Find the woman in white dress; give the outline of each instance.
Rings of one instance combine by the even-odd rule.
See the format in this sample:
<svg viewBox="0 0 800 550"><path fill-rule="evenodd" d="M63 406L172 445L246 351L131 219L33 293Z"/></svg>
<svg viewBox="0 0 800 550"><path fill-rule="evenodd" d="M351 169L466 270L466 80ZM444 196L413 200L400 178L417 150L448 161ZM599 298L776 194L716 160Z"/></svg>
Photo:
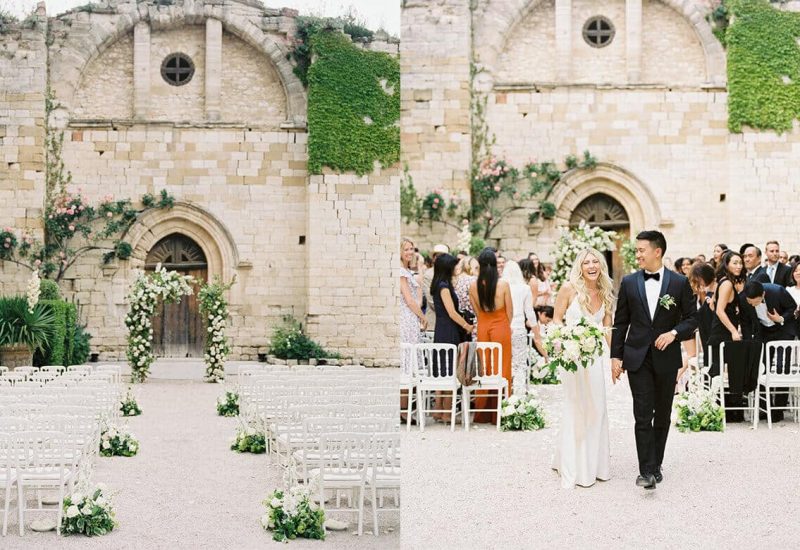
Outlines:
<svg viewBox="0 0 800 550"><path fill-rule="evenodd" d="M576 485L588 487L594 484L597 479L605 481L610 478L610 449L604 366L609 356L610 335L609 331L607 344L595 362L587 368L579 367L576 372L562 372L560 376L563 390L562 415L552 467L560 472L562 488L572 488ZM569 282L564 284L558 293L555 306L554 322L569 325L577 323L581 318L586 318L591 322L608 327L612 325L613 289L604 257L600 252L590 248L579 253L571 270Z"/></svg>
<svg viewBox="0 0 800 550"><path fill-rule="evenodd" d="M523 274L518 264L513 261L507 261L501 278L509 283L513 307L513 317L511 321L512 341L512 394L525 395L528 389L530 375L528 364L528 343L526 325L526 318L532 321L536 320L533 308L533 299L531 289L524 279Z"/></svg>

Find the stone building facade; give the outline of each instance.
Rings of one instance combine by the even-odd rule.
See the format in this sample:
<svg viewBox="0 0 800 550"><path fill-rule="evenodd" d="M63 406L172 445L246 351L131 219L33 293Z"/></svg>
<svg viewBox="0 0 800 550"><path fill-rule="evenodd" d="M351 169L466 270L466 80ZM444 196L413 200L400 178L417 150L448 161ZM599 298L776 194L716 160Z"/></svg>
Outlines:
<svg viewBox="0 0 800 550"><path fill-rule="evenodd" d="M349 174L308 175L307 96L288 58L296 27L294 10L267 9L254 0L177 0L173 2L113 2L48 18L42 5L35 16L0 38L0 200L3 205L2 224L40 232L45 189L45 96L49 86L56 105L50 119L54 131L64 131L63 158L74 184L94 204L107 195L132 198L166 189L177 199L174 209L149 211L124 237L134 249L132 259L103 266L98 255L90 255L69 271L61 286L68 298L77 301L102 361L124 357L126 296L136 271L157 261L178 263L207 277L237 278L230 292L232 359L253 359L265 351L273 327L286 314L306 322L310 336L327 348L371 365L396 364L396 266L399 262L399 168L378 169L364 178ZM22 289L29 273L7 263L1 267L3 293ZM383 43L374 47L397 53L397 46Z"/></svg>
<svg viewBox="0 0 800 550"><path fill-rule="evenodd" d="M555 219L529 224L527 213L519 213L498 227L499 247L514 256L534 251L550 259L558 228L590 215L625 233L653 227L663 229L670 244L670 258L711 252L715 243L724 242L732 246L747 241L763 244L769 239L778 239L789 252L800 252L800 241L790 220L800 204L800 165L794 161L800 151L800 133L796 130L783 135L746 130L743 134L731 134L727 127L726 56L705 18L710 6L697 0L473 0L405 0L403 7L401 57L403 77L402 128L403 159L417 188L424 192L436 188L468 196L471 150L470 65L474 65L472 88L487 99L485 123L496 138L493 152L520 167L530 160L557 160L588 149L601 162L595 171L570 171L549 197L558 209ZM440 240L455 244L455 235L435 223L430 227L404 226L403 231L417 236L423 249Z"/></svg>

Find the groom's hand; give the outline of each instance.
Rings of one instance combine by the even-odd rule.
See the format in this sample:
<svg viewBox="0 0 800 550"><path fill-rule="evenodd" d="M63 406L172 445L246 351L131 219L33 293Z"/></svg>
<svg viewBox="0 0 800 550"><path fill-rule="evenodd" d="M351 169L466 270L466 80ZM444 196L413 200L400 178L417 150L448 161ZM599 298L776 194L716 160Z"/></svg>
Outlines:
<svg viewBox="0 0 800 550"><path fill-rule="evenodd" d="M615 383L617 382L624 371L622 367L622 360L614 358L612 358L612 382Z"/></svg>
<svg viewBox="0 0 800 550"><path fill-rule="evenodd" d="M658 350L662 351L675 341L676 337L672 332L667 332L660 335L656 340L655 345Z"/></svg>

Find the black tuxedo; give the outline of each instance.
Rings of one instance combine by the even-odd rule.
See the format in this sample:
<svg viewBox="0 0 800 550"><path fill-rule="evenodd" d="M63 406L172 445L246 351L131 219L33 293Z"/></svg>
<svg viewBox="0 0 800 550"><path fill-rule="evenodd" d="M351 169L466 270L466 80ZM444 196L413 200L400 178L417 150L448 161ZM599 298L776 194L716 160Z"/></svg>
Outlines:
<svg viewBox="0 0 800 550"><path fill-rule="evenodd" d="M745 274L745 282L757 281L763 284L766 283L770 283L769 277L764 267L760 266L754 270L752 274Z"/></svg>
<svg viewBox="0 0 800 550"><path fill-rule="evenodd" d="M676 304L668 309L658 304L652 320L646 296L644 274L641 270L622 279L619 291L612 334L611 357L622 360L622 366L628 374L634 404L635 432L640 471L643 476L655 473L662 463L669 425L677 373L682 365L680 342L693 338L697 325L697 311L695 299L688 281L684 276L664 268L659 297L670 295ZM657 349L654 344L659 335L674 330L678 333L675 341L662 351Z"/></svg>
<svg viewBox="0 0 800 550"><path fill-rule="evenodd" d="M797 335L797 329L794 314L797 308L796 302L785 288L777 284L763 283L764 291L764 299L768 311L775 311L785 319L783 325L778 324L768 327L762 325L758 318L755 308L748 303L743 292L739 297L743 338L756 341L767 342L779 340L793 340Z"/></svg>

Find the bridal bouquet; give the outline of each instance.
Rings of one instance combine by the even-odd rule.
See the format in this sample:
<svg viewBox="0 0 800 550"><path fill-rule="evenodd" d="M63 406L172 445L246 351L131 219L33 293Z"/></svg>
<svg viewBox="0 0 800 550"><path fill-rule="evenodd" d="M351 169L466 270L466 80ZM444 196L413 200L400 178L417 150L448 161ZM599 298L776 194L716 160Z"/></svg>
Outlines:
<svg viewBox="0 0 800 550"><path fill-rule="evenodd" d="M530 393L523 396L513 395L502 402L501 417L501 431L530 431L542 429L546 426L546 421L544 415L542 406L534 394Z"/></svg>
<svg viewBox="0 0 800 550"><path fill-rule="evenodd" d="M721 381L721 377L717 377L712 380L712 388L705 388L701 374L693 374L689 381L688 391L680 394L676 399L674 406L678 414L676 425L681 432L690 431L696 432L701 431L723 431L724 412L721 406L717 403L718 385Z"/></svg>
<svg viewBox="0 0 800 550"><path fill-rule="evenodd" d="M549 324L545 329L543 341L549 360L547 366L555 373L558 368L573 372L577 371L578 367L587 367L591 364L601 355L607 329L601 326L592 323L582 317L575 325L561 325Z"/></svg>
<svg viewBox="0 0 800 550"><path fill-rule="evenodd" d="M299 537L303 538L325 540L325 515L323 510L311 500L308 489L298 486L294 486L288 491L276 490L264 503L268 510L261 518L262 527L273 532L273 540L280 542Z"/></svg>
<svg viewBox="0 0 800 550"><path fill-rule="evenodd" d="M111 425L106 425L101 432L100 445L100 455L104 457L118 456L131 457L137 454L139 447L139 443L126 427L119 427Z"/></svg>
<svg viewBox="0 0 800 550"><path fill-rule="evenodd" d="M63 510L61 525L61 531L63 535L82 534L89 536L103 535L113 530L116 525L115 516L110 497L104 494L105 488L101 483L86 494L77 492L65 497L62 504Z"/></svg>

